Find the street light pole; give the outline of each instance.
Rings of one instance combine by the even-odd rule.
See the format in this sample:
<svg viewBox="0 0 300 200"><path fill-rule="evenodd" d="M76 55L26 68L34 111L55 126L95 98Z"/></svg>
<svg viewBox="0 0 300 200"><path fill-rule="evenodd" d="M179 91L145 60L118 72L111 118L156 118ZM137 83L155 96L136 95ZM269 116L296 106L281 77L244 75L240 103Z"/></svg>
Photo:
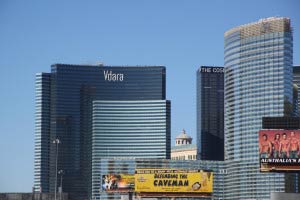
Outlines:
<svg viewBox="0 0 300 200"><path fill-rule="evenodd" d="M63 170L59 170L58 173L58 175L59 173L61 177L60 184L60 192L59 190L60 194L60 200L62 200L62 184L64 171Z"/></svg>
<svg viewBox="0 0 300 200"><path fill-rule="evenodd" d="M57 197L57 177L58 171L57 173L58 161L58 146L60 142L60 141L58 138L52 141L54 142L52 143L56 144L56 160L55 164L56 168L55 173L55 195L54 193L55 197L55 200L57 200L56 195Z"/></svg>

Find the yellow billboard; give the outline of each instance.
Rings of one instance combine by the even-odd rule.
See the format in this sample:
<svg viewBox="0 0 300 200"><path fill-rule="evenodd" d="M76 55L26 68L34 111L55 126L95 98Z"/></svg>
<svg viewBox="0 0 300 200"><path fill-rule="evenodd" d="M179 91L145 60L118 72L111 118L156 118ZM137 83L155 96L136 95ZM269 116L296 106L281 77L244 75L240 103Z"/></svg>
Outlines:
<svg viewBox="0 0 300 200"><path fill-rule="evenodd" d="M213 173L200 170L192 170L170 169L136 169L135 178L135 192L164 193L213 193Z"/></svg>

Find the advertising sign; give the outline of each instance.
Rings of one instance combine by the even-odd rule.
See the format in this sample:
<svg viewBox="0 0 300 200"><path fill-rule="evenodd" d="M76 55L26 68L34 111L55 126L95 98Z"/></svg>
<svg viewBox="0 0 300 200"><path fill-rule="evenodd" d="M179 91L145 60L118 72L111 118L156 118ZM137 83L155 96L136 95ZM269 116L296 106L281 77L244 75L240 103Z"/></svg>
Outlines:
<svg viewBox="0 0 300 200"><path fill-rule="evenodd" d="M113 174L102 175L102 190L108 192L126 192L133 191L134 189L134 180L135 182L134 175L132 174L117 174L119 175Z"/></svg>
<svg viewBox="0 0 300 200"><path fill-rule="evenodd" d="M207 172L200 170L190 170L168 169L137 169L135 176L135 192L162 193L213 193L213 172Z"/></svg>
<svg viewBox="0 0 300 200"><path fill-rule="evenodd" d="M259 143L260 165L260 169L263 173L263 171L296 171L300 170L300 130L259 130Z"/></svg>

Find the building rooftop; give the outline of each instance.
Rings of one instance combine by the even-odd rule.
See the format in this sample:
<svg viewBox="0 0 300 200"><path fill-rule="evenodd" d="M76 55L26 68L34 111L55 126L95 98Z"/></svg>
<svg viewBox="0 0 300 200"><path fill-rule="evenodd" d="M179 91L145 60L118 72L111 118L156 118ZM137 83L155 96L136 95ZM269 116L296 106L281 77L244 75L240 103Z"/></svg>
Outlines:
<svg viewBox="0 0 300 200"><path fill-rule="evenodd" d="M235 27L229 30L224 33L224 37L226 37L230 35L235 32L242 31L243 31L241 34L241 38L243 38L258 35L263 33L276 32L286 32L290 31L290 26L289 28L290 23L290 19L286 17L270 17L268 18L264 18L259 20L255 22L249 23Z"/></svg>
<svg viewBox="0 0 300 200"><path fill-rule="evenodd" d="M175 137L177 138L175 139L192 139L192 137L185 133L187 132L183 129L181 133Z"/></svg>
<svg viewBox="0 0 300 200"><path fill-rule="evenodd" d="M187 145L173 146L171 148L172 153L174 151L178 151L181 150L179 151L186 150L193 150L197 149L197 145L195 144L185 144Z"/></svg>

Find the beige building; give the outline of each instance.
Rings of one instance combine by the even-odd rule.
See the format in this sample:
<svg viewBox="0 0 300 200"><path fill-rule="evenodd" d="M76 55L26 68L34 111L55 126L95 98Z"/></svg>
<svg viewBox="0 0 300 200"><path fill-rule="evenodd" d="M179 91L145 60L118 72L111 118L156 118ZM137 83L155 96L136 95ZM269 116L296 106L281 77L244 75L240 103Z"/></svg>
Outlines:
<svg viewBox="0 0 300 200"><path fill-rule="evenodd" d="M196 160L197 154L197 148L196 144L192 144L192 137L191 137L187 134L186 133L184 129L183 130L176 138L175 145L176 146L172 146L171 151L171 159L174 160Z"/></svg>

